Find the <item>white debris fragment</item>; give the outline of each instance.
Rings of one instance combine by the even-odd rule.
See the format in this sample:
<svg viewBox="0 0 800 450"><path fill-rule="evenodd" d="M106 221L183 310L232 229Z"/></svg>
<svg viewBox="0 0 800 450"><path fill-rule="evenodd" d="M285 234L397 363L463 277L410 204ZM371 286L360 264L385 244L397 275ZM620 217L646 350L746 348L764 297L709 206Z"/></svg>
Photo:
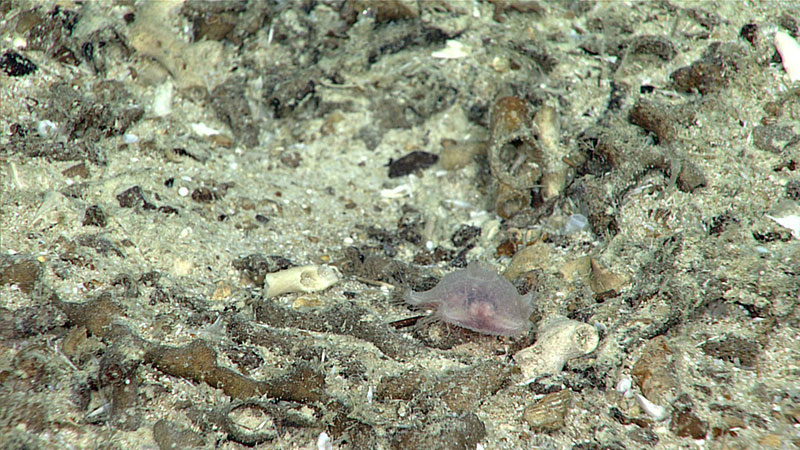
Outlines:
<svg viewBox="0 0 800 450"><path fill-rule="evenodd" d="M455 40L447 40L445 48L434 52L430 55L434 58L445 59L456 59L465 57L470 54L471 48Z"/></svg>
<svg viewBox="0 0 800 450"><path fill-rule="evenodd" d="M795 239L800 239L800 215L789 215L782 217L775 217L768 215L765 216L769 218L777 223L781 226L791 230L792 234Z"/></svg>
<svg viewBox="0 0 800 450"><path fill-rule="evenodd" d="M446 199L441 202L445 204L452 207L456 207L466 209L473 209L474 207L473 205L468 202L462 200L456 199Z"/></svg>
<svg viewBox="0 0 800 450"><path fill-rule="evenodd" d="M621 377L616 386L616 390L620 393L626 398L629 398L633 396L632 387L632 379L629 375L625 375Z"/></svg>
<svg viewBox="0 0 800 450"><path fill-rule="evenodd" d="M280 271L267 274L265 278L264 291L264 296L268 298L287 293L296 293L300 292L305 293L314 292L324 290L339 281L339 270L332 266L311 264L311 265L295 267Z"/></svg>
<svg viewBox="0 0 800 450"><path fill-rule="evenodd" d="M597 330L593 326L558 315L553 315L542 320L539 327L539 333L536 343L516 353L513 357L522 371L525 380L520 384L528 384L534 381L536 377L547 374L554 375L560 373L566 361L589 353L595 350L599 341Z"/></svg>
<svg viewBox="0 0 800 450"><path fill-rule="evenodd" d="M172 101L174 93L174 87L172 81L168 80L155 88L152 104L152 111L155 117L163 117L169 114L172 110Z"/></svg>
<svg viewBox="0 0 800 450"><path fill-rule="evenodd" d="M782 31L775 32L774 42L775 46L781 57L782 64L791 82L800 81L800 44L790 35Z"/></svg>
<svg viewBox="0 0 800 450"><path fill-rule="evenodd" d="M412 189L410 185L406 184L403 184L391 189L382 189L380 192L381 198L392 199L400 198L412 195Z"/></svg>
<svg viewBox="0 0 800 450"><path fill-rule="evenodd" d="M318 450L332 450L333 448L331 439L329 435L324 431L320 433L317 442L317 446Z"/></svg>
<svg viewBox="0 0 800 450"><path fill-rule="evenodd" d="M643 396L637 393L634 394L634 395L641 409L655 420L660 421L666 419L668 415L665 407L653 403Z"/></svg>
<svg viewBox="0 0 800 450"><path fill-rule="evenodd" d="M47 137L55 133L57 129L57 125L53 122L49 120L43 120L38 122L36 127L38 134L42 137Z"/></svg>
<svg viewBox="0 0 800 450"><path fill-rule="evenodd" d="M214 129L202 123L191 123L190 126L194 132L198 135L202 137L213 136L220 134L220 131Z"/></svg>

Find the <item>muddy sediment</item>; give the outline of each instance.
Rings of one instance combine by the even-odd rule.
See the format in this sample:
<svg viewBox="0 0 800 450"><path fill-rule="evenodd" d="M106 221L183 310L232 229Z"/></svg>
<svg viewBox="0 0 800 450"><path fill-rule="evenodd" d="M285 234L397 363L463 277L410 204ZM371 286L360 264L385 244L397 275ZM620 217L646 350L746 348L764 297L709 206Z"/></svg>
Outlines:
<svg viewBox="0 0 800 450"><path fill-rule="evenodd" d="M0 448L175 448L355 448L672 448L705 445L711 448L786 448L799 445L800 401L797 391L800 318L800 241L791 228L800 214L800 142L798 85L789 81L773 42L776 31L799 38L800 7L723 3L669 4L597 2L237 1L69 2L16 0L0 4L0 400ZM405 292L430 290L442 277L477 260L486 263L533 300L530 332L514 337L486 335L434 320L401 301ZM268 296L264 281L300 266L326 267L336 284ZM555 322L592 332L589 353L543 347ZM519 363L534 350L559 364Z"/></svg>

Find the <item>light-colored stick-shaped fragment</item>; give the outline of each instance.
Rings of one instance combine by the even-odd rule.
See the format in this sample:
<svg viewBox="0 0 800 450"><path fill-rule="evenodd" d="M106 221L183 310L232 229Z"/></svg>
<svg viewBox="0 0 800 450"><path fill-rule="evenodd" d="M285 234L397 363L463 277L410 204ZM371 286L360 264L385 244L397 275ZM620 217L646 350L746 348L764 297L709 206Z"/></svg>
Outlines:
<svg viewBox="0 0 800 450"><path fill-rule="evenodd" d="M664 407L656 404L650 401L642 395L635 393L634 395L637 402L642 410L652 417L655 421L662 421L668 417L668 410Z"/></svg>
<svg viewBox="0 0 800 450"><path fill-rule="evenodd" d="M537 340L533 345L518 352L514 355L514 359L521 369L526 380L520 384L527 384L533 381L538 376L548 374L554 375L560 373L566 361L589 353L595 350L599 341L598 333L593 326L558 315L554 315L543 319L540 325Z"/></svg>
<svg viewBox="0 0 800 450"><path fill-rule="evenodd" d="M265 278L264 293L265 297L271 297L287 293L306 292L314 292L323 290L335 284L339 279L339 272L335 267L324 265L315 265L310 265L295 267L273 273L267 274Z"/></svg>
<svg viewBox="0 0 800 450"><path fill-rule="evenodd" d="M542 148L545 169L540 180L542 197L546 200L555 197L562 192L567 182L569 167L563 160L566 154L560 143L560 126L559 117L555 109L550 106L544 106L535 114L534 123L538 131L538 140Z"/></svg>
<svg viewBox="0 0 800 450"><path fill-rule="evenodd" d="M800 44L790 35L782 31L777 31L774 37L774 43L781 57L783 67L788 75L791 82L800 80Z"/></svg>

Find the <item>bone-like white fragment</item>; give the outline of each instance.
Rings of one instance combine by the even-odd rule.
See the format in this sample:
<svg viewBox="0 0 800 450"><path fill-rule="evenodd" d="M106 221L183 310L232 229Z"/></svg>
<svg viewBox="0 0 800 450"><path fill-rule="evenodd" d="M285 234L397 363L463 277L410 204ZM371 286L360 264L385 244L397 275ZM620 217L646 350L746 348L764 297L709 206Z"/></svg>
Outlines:
<svg viewBox="0 0 800 450"><path fill-rule="evenodd" d="M800 45L792 36L787 33L782 31L775 32L774 43L776 48L781 56L782 64L791 82L800 80Z"/></svg>
<svg viewBox="0 0 800 450"><path fill-rule="evenodd" d="M663 420L667 418L667 409L664 407L651 402L643 396L637 393L634 394L634 395L641 409L655 420L659 421Z"/></svg>
<svg viewBox="0 0 800 450"><path fill-rule="evenodd" d="M560 373L566 361L589 353L595 350L599 341L597 330L593 326L558 315L554 315L543 319L540 325L537 340L533 345L517 352L513 358L519 366L526 380L520 384L527 384L533 381L538 376L547 374L554 375Z"/></svg>
<svg viewBox="0 0 800 450"><path fill-rule="evenodd" d="M304 293L320 291L325 289L336 283L339 279L339 272L335 267L324 265L310 265L295 267L265 275L264 296L271 297L287 293L303 292Z"/></svg>

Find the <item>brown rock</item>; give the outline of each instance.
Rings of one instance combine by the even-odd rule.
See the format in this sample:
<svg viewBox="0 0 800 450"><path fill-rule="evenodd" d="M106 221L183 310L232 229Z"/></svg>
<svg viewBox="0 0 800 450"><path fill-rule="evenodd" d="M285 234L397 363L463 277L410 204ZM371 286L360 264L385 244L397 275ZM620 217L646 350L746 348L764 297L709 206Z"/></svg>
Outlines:
<svg viewBox="0 0 800 450"><path fill-rule="evenodd" d="M699 418L690 410L683 410L681 411L676 411L673 415L671 423L671 430L677 435L683 437L690 437L694 439L701 439L705 438L708 430L708 423Z"/></svg>
<svg viewBox="0 0 800 450"><path fill-rule="evenodd" d="M673 376L675 372L673 365L672 350L663 336L657 336L646 344L641 357L634 365L632 369L632 375L641 389L644 396L649 400L662 406L667 404L677 389L677 383Z"/></svg>
<svg viewBox="0 0 800 450"><path fill-rule="evenodd" d="M23 293L30 293L38 283L42 276L43 271L39 262L30 255L25 256L21 255L14 255L10 256L0 257L0 286L7 284L16 284Z"/></svg>

